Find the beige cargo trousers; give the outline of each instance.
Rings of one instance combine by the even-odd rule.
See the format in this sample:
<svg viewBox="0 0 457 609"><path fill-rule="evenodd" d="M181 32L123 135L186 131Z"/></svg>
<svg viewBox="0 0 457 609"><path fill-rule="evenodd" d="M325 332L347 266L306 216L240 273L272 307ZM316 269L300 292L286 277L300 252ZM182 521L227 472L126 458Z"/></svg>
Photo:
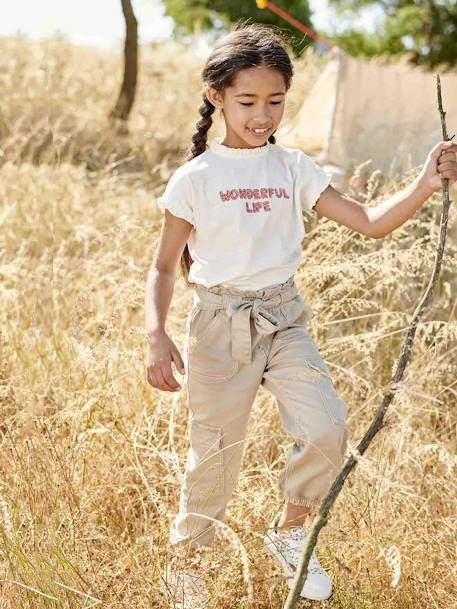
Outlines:
<svg viewBox="0 0 457 609"><path fill-rule="evenodd" d="M212 544L215 532L214 519L222 521L239 474L250 411L260 384L275 396L283 429L293 438L285 466L278 479L278 487L287 501L296 505L314 507L325 497L343 462L347 441L347 405L336 393L328 368L306 328L313 312L300 296L292 275L286 282L256 291L244 291L216 286L209 288L199 285L194 288L194 303L187 320L184 357L189 419L189 448L185 473L180 492L179 511L170 526L170 544L192 548Z"/></svg>

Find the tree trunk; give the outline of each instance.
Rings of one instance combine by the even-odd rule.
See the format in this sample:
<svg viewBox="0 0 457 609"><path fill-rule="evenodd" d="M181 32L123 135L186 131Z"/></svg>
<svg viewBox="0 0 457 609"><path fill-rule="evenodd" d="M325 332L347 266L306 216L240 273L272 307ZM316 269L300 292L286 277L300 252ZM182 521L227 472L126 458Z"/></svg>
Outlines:
<svg viewBox="0 0 457 609"><path fill-rule="evenodd" d="M123 80L117 101L110 113L110 118L114 118L126 121L128 117L133 104L136 90L137 78L138 50L138 39L137 34L138 26L136 18L132 7L131 0L121 0L122 8L126 26L126 31L124 47L124 73Z"/></svg>

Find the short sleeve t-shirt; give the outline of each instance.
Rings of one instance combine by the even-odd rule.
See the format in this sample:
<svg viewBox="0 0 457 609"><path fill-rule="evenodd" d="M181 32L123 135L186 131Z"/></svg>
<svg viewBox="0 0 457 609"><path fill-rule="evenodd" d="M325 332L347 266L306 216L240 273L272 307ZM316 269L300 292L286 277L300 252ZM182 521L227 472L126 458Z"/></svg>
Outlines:
<svg viewBox="0 0 457 609"><path fill-rule="evenodd" d="M193 227L188 240L189 252L193 260L189 273L189 282L206 286L222 285L244 291L261 289L286 281L302 263L302 242L305 234L302 211L312 211L320 195L330 185L330 178L313 160L300 150L285 147L268 142L263 146L252 148L231 148L222 144L219 138L212 142L205 152L180 166L170 178L163 194L158 200L159 208L188 221Z"/></svg>

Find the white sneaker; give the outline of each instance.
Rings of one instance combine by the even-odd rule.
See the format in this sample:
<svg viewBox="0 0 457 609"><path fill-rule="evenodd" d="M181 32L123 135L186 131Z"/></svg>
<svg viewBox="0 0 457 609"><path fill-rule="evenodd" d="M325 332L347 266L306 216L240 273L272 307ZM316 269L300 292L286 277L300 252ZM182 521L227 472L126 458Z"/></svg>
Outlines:
<svg viewBox="0 0 457 609"><path fill-rule="evenodd" d="M169 609L206 609L209 599L204 581L201 572L198 568L188 567L182 567L172 563L169 568L166 579L169 593L171 594L172 603Z"/></svg>
<svg viewBox="0 0 457 609"><path fill-rule="evenodd" d="M271 554L280 564L286 576L286 581L290 589L292 590L295 574L301 558L307 533L303 526L277 530L276 527L281 515L277 515L270 526L264 540L267 549ZM326 600L332 595L332 582L329 576L322 568L316 555L314 549L308 565L308 573L300 593L301 596L312 600Z"/></svg>

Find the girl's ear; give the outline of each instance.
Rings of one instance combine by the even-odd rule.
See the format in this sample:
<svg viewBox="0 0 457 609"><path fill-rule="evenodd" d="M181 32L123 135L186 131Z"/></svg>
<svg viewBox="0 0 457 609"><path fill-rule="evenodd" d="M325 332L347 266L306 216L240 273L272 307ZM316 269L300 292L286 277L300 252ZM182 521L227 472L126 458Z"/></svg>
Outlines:
<svg viewBox="0 0 457 609"><path fill-rule="evenodd" d="M208 100L216 109L221 109L222 107L222 97L220 92L213 88L208 86L205 90L205 93Z"/></svg>

